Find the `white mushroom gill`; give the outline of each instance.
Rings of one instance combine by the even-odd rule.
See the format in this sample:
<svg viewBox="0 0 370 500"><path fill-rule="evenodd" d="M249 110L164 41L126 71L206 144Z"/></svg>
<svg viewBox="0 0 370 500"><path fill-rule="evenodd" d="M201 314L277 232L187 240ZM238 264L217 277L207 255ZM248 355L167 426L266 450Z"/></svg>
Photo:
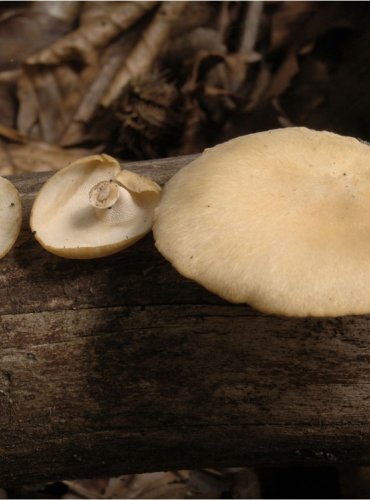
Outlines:
<svg viewBox="0 0 370 500"><path fill-rule="evenodd" d="M154 210L159 198L160 190L158 185L157 195L149 199L143 194L133 193L119 182L120 166L116 160L106 155L97 155L82 159L61 170L47 181L36 198L32 211L30 223L36 238L42 246L51 252L63 257L81 259L100 257L115 253L131 245L151 230ZM142 177L130 173L141 181Z"/></svg>

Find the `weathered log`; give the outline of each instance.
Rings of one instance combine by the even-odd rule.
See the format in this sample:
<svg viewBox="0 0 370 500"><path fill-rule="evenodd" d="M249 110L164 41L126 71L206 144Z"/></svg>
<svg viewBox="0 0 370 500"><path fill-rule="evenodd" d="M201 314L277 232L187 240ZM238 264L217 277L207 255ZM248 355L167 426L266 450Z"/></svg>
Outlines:
<svg viewBox="0 0 370 500"><path fill-rule="evenodd" d="M364 463L370 463L370 316L333 319L293 319L262 314L245 305L230 305L179 274L155 250L151 236L115 256L89 261L72 261L59 258L44 251L33 238L28 227L28 213L35 194L50 173L12 177L22 194L25 211L24 229L16 246L0 265L0 485L134 472L215 466ZM129 164L130 168L162 183L190 159L184 158Z"/></svg>

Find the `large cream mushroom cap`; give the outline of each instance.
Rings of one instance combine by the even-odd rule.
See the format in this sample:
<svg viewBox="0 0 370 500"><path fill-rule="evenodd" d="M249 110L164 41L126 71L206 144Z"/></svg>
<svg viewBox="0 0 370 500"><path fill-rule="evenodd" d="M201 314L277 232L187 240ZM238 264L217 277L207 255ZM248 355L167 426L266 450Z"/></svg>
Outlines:
<svg viewBox="0 0 370 500"><path fill-rule="evenodd" d="M43 247L52 253L66 258L85 259L106 256L117 252L133 244L151 230L154 211L160 195L160 187L150 180L131 172L125 175L125 171L121 171L119 163L113 157L103 154L83 158L62 169L50 178L41 189L33 205L30 220L30 225L36 238ZM134 178L141 187L142 191L135 190ZM131 180L125 185L125 176ZM142 185L147 185L147 191L143 190Z"/></svg>
<svg viewBox="0 0 370 500"><path fill-rule="evenodd" d="M165 186L156 214L153 230L157 248L181 274L198 282L214 293L234 303L247 303L264 312L293 316L333 316L370 313L370 148L356 139L302 128L288 128L253 134L237 138L207 150L196 160L176 174Z"/></svg>
<svg viewBox="0 0 370 500"><path fill-rule="evenodd" d="M0 176L0 258L4 257L10 250L13 246L18 237L21 228L22 218L22 207L19 194L15 186L8 180Z"/></svg>

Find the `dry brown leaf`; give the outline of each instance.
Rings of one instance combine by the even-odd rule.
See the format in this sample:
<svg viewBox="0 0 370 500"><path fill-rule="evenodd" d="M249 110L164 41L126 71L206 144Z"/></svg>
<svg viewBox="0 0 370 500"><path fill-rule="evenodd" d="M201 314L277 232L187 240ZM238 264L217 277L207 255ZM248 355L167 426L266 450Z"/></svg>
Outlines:
<svg viewBox="0 0 370 500"><path fill-rule="evenodd" d="M101 104L106 107L110 106L113 101L117 98L129 81L149 71L152 67L158 54L169 35L173 24L180 15L186 6L186 2L179 1L177 2L163 2L160 6L148 28L146 29L138 43L133 50L129 57L114 78L102 99Z"/></svg>
<svg viewBox="0 0 370 500"><path fill-rule="evenodd" d="M295 51L291 51L282 64L273 76L270 82L270 84L265 94L265 99L273 98L282 94L289 88L292 79L299 71L299 67L297 57Z"/></svg>
<svg viewBox="0 0 370 500"><path fill-rule="evenodd" d="M206 147L207 143L206 136L199 131L203 130L207 123L207 117L205 113L202 109L198 101L190 96L186 96L186 103L184 107L185 121L183 133L181 139L181 144L178 150L178 154L183 155L201 152Z"/></svg>
<svg viewBox="0 0 370 500"><path fill-rule="evenodd" d="M83 142L88 137L87 126L89 122L96 112L98 108L101 98L106 91L118 69L122 66L122 62L128 57L130 52L138 38L140 32L132 31L129 33L125 34L107 48L102 55L100 61L100 68L96 75L95 79L88 85L80 100L75 107L74 113L72 114L70 122L60 137L60 144L64 146L69 146Z"/></svg>
<svg viewBox="0 0 370 500"><path fill-rule="evenodd" d="M85 86L82 78L67 66L58 66L54 68L42 67L32 67L26 66L18 85L19 110L18 119L18 129L23 133L36 139L51 143L58 143L61 136L69 122L75 107L81 98Z"/></svg>
<svg viewBox="0 0 370 500"><path fill-rule="evenodd" d="M262 11L259 5L257 10L254 4L247 17L250 23L246 23L244 44L248 52L229 53L219 33L214 29L197 28L190 33L176 39L167 53L167 61L175 61L177 53L182 63L182 73L191 65L191 72L182 88L186 103L185 108L186 119L180 153L189 154L201 150L208 142L207 133L211 137L213 132L212 124L218 125L224 121L226 115L236 109L239 91L245 92L245 85L246 71L248 64L259 61L262 56L252 50L256 41L260 16ZM221 12L225 17L225 6ZM225 22L220 13L222 24Z"/></svg>
<svg viewBox="0 0 370 500"><path fill-rule="evenodd" d="M141 498L146 499L182 499L186 498L187 493L188 489L186 484L172 483L174 484L166 484L160 487L155 487L147 490L141 494Z"/></svg>
<svg viewBox="0 0 370 500"><path fill-rule="evenodd" d="M124 496L127 489L136 476L135 474L131 475L125 475L117 477L109 478L106 488L104 492L104 497L109 499L113 498L121 498Z"/></svg>
<svg viewBox="0 0 370 500"><path fill-rule="evenodd" d="M8 84L15 84L17 80L21 75L23 70L19 69L15 69L13 70L5 70L0 72L0 82L1 84L5 83Z"/></svg>
<svg viewBox="0 0 370 500"><path fill-rule="evenodd" d="M178 472L164 472L122 476L108 479L75 480L71 481L66 480L62 482L72 491L73 498L91 498L104 499L135 498L185 498L188 490L187 481L189 474L186 470ZM67 496L63 498L71 498L70 494Z"/></svg>
<svg viewBox="0 0 370 500"><path fill-rule="evenodd" d="M208 120L217 124L223 122L226 114L235 110L239 92L244 90L248 64L259 61L262 56L253 50L257 38L263 3L252 2L247 11L241 43L242 50L236 53L227 53L227 48L222 42L219 33L210 29L206 30L202 29L194 30L195 33L208 34L208 39L204 36L197 41L199 48L193 43L187 43L187 51L188 57L192 62L192 72L182 90L189 100L189 94L192 94L192 103L196 98L206 113ZM195 110L187 120L186 133L186 141L191 137L195 139L201 126L200 113ZM194 144L181 149L183 153L199 148ZM213 39L217 41L221 50L217 52L215 43L206 45L211 39L211 33ZM174 44L173 52L180 48L182 40L177 40L178 47ZM188 108L191 109L192 105L188 103ZM185 60L186 65L186 58L182 57L181 60ZM187 42L187 36L183 40Z"/></svg>
<svg viewBox="0 0 370 500"><path fill-rule="evenodd" d="M272 16L271 21L270 43L269 48L270 52L279 49L284 46L287 46L291 40L307 21L313 11L317 6L314 2L308 1L304 1L290 2L286 1L280 3L279 8Z"/></svg>
<svg viewBox="0 0 370 500"><path fill-rule="evenodd" d="M19 108L17 118L17 129L23 134L36 139L41 139L41 129L38 120L38 113L39 107L37 95L31 80L24 74L22 74L18 81L17 95L19 103Z"/></svg>
<svg viewBox="0 0 370 500"><path fill-rule="evenodd" d="M88 155L92 154L92 150L80 149L63 149L55 145L33 141L21 144L10 143L5 141L0 141L0 175L7 175L25 172L56 170L62 168L71 162Z"/></svg>
<svg viewBox="0 0 370 500"><path fill-rule="evenodd" d="M179 485L182 495L186 490L186 485L180 482L178 477L172 472L158 472L156 473L152 473L136 475L129 485L123 498L181 498L181 496L174 496L174 494L179 492Z"/></svg>
<svg viewBox="0 0 370 500"><path fill-rule="evenodd" d="M244 112L249 112L253 110L258 105L265 94L270 84L272 76L270 70L266 64L262 63L260 67L259 71L254 83L254 86L251 92L249 93L247 102L244 108Z"/></svg>
<svg viewBox="0 0 370 500"><path fill-rule="evenodd" d="M225 54L227 51L227 47L223 42L219 32L214 29L202 27L198 27L189 32L176 38L167 48L162 57L162 61L167 66L176 68L176 71L181 70L184 74L184 70L189 71L189 66L193 66L194 60L198 53L206 54L212 52Z"/></svg>
<svg viewBox="0 0 370 500"><path fill-rule="evenodd" d="M302 62L299 73L296 78L294 86L282 97L281 101L282 105L294 122L298 124L306 123L311 113L326 101L331 80L329 67L326 63L317 58L312 55L308 55Z"/></svg>
<svg viewBox="0 0 370 500"><path fill-rule="evenodd" d="M32 139L19 132L15 129L7 126L3 124L0 124L0 136L11 141L20 143L24 143Z"/></svg>
<svg viewBox="0 0 370 500"><path fill-rule="evenodd" d="M319 7L313 2L184 2L182 13L168 13L172 9L180 9L178 2L147 3L153 10L142 17L138 14L144 2L97 2L79 3L80 15L76 30L59 39L49 52L51 64L25 64L17 70L0 72L0 122L13 129L18 122L18 132L35 139L65 146L98 144L113 152L119 128L121 154L130 150L130 157L148 157L198 151L218 140L221 127L234 135L283 125L329 123L330 108L327 97L337 105L341 99L341 91L335 91L331 83L341 55L337 45L332 46L345 27L360 25L361 15L346 15L352 10L347 3L324 2ZM145 84L136 92L134 75L149 74L157 68L166 75L166 86L159 82L157 96L152 87L146 95ZM100 105L111 90L114 80L122 77L118 86L120 96L104 109ZM181 148L176 147L172 110L176 107L176 122L184 125L178 136ZM23 2L20 9L0 7L0 21L26 8ZM181 98L169 98L166 91L168 81ZM34 62L43 60L44 51L27 60ZM342 86L338 75L335 86L349 93L352 89ZM86 29L87 40L72 41ZM168 22L159 15L167 9ZM233 129L232 120L238 120L238 126ZM19 104L16 98L15 85L18 89ZM132 27L122 33L131 22Z"/></svg>
<svg viewBox="0 0 370 500"><path fill-rule="evenodd" d="M41 134L40 139L50 143L57 143L60 131L67 119L67 111L62 101L63 97L58 80L56 79L55 74L47 69L39 68L38 72L29 72L25 74L25 78L29 78L30 83L33 87L38 104L38 118Z"/></svg>
<svg viewBox="0 0 370 500"><path fill-rule="evenodd" d="M160 68L166 68L175 79L181 83L186 77L187 81L181 90L184 96L183 113L185 123L182 142L183 146L175 151L184 153L190 151L199 150L204 144L204 139L198 140L202 133L198 133L202 123L206 123L206 116L199 102L199 98L205 98L215 111L218 103L210 103L215 98L223 97L224 102L222 109L234 106L229 97L228 87L231 82L225 80L225 68L221 72L220 77L211 74L213 69L208 66L215 66L225 59L219 58L219 54L226 54L227 49L218 32L213 28L206 26L211 21L209 13L217 6L211 6L206 3L201 6L207 6L207 21L203 20L204 25L196 26L198 17L197 5L190 3L186 5L185 12L174 25L173 32L160 56ZM133 131L135 124L131 122L131 131L127 130L124 135L126 142L130 143L134 140ZM146 154L155 152L147 141L145 147L141 148ZM230 66L226 72L230 75L236 72L230 59ZM200 65L207 74L207 78L198 75ZM192 29L188 32L183 27L189 23ZM189 67L192 67L192 77L188 77ZM209 55L209 52L218 49L218 53ZM155 109L154 118L158 117L159 112ZM139 105L147 112L149 110L143 105ZM223 79L223 84L220 84L220 78ZM219 22L217 17L212 20ZM129 123L128 116L125 124ZM215 74L221 69L217 68Z"/></svg>
<svg viewBox="0 0 370 500"><path fill-rule="evenodd" d="M343 30L347 31L355 29L354 28L353 22L346 9L346 3L344 2L337 5L333 2L325 2L322 7L318 2L311 2L314 7L310 16L307 20L305 24L299 27L294 35L292 40L299 49L306 47L309 44L315 43L323 36L329 32L335 30Z"/></svg>
<svg viewBox="0 0 370 500"><path fill-rule="evenodd" d="M150 10L154 8L157 2L145 1L121 2L85 2L80 25L76 30L61 38L45 49L38 53L28 58L27 64L58 64L62 62L79 59L86 64L91 64L95 63L97 55L97 50L106 46L110 41L121 33L129 28Z"/></svg>
<svg viewBox="0 0 370 500"><path fill-rule="evenodd" d="M282 62L272 77L270 84L264 96L266 100L279 96L285 93L291 84L293 77L297 75L300 70L300 66L298 62L298 56L308 55L313 49L319 37L335 28L349 28L351 24L346 20L342 10L328 3L326 3L324 8L319 8L315 2L284 2L279 11L272 17L272 36L274 41L270 47L275 49L282 44L286 44L290 43L290 48L288 49ZM280 32L279 36L275 34Z"/></svg>
<svg viewBox="0 0 370 500"><path fill-rule="evenodd" d="M199 1L200 2L187 1L184 9L180 17L173 21L173 28L169 34L168 38L165 43L163 49L165 53L175 40L184 36L191 32L198 27L215 29L217 23L221 2L217 2Z"/></svg>
<svg viewBox="0 0 370 500"><path fill-rule="evenodd" d="M203 50L199 50L194 57L192 70L188 79L181 90L186 94L190 94L195 92L200 86L205 85L216 86L218 82L221 88L225 90L227 78L223 70L219 74L219 70L212 71L225 61L223 52L216 52Z"/></svg>
<svg viewBox="0 0 370 500"><path fill-rule="evenodd" d="M18 127L21 132L41 141L68 146L74 145L87 141L98 142L102 139L95 129L92 137L85 125L95 111L99 101L109 85L111 80L127 54L124 49L130 49L132 45L130 36L126 37L109 47L101 56L99 64L92 63L81 69L68 64L49 65L33 64L37 62L58 62L52 58L56 54L68 57L69 51L78 51L74 43L81 39L84 48L88 48L92 37L96 41L95 48L107 42L109 33L115 35L132 24L149 9L155 7L155 2L132 3L126 2L111 2L107 5L98 1L94 9L87 9L91 4L87 2L83 19L87 19L88 23L83 25L80 30L65 38L59 39L55 46L28 60L33 63L25 66L23 74L18 83L19 112L18 117ZM99 26L106 26L104 41L101 30L96 37L92 33L86 38L84 29ZM112 21L117 21L117 27ZM106 136L105 129L102 137Z"/></svg>
<svg viewBox="0 0 370 500"><path fill-rule="evenodd" d="M200 470L193 470L190 472L189 483L189 487L192 493L204 495L205 498L220 498L230 490L229 485L223 476L216 471Z"/></svg>
<svg viewBox="0 0 370 500"><path fill-rule="evenodd" d="M0 70L13 69L19 67L24 60L36 51L47 46L70 29L80 8L80 2L72 1L65 2L61 1L57 2L29 2L29 4L20 3L21 7L16 8L17 2L12 2L13 9L5 11L0 19L0 39L3 41L0 46Z"/></svg>
<svg viewBox="0 0 370 500"><path fill-rule="evenodd" d="M207 469L190 471L185 470L127 475L118 477L78 480L66 480L62 483L70 489L61 498L68 499L88 499L92 498L101 499L193 499L250 498L260 498L260 487L258 478L253 469L249 468L235 468L231 469ZM28 487L18 490L23 494L31 494L36 497L38 491L43 491L46 485L39 485L34 487Z"/></svg>
<svg viewBox="0 0 370 500"><path fill-rule="evenodd" d="M96 67L87 67L80 71L66 64L54 66L25 66L22 77L18 80L18 88L19 110L17 122L18 129L23 133L36 139L52 143L62 143L61 139L73 118L77 108L84 97L86 90L100 68Z"/></svg>
<svg viewBox="0 0 370 500"><path fill-rule="evenodd" d="M99 499L106 498L105 495L106 489L109 483L109 479L101 478L96 479L91 479L69 480L64 480L63 482L71 491L72 495L75 494L79 496L72 497L74 498L84 498L88 499L93 498ZM65 497L63 498L71 498L71 496Z"/></svg>
<svg viewBox="0 0 370 500"><path fill-rule="evenodd" d="M151 158L167 156L170 154L170 148L174 148L178 145L183 121L183 115L180 111L181 102L179 93L175 85L166 81L165 77L155 71L143 77L138 78L132 81L112 107L117 125L117 131L111 136L112 150L113 155L122 157Z"/></svg>
<svg viewBox="0 0 370 500"><path fill-rule="evenodd" d="M16 117L16 110L17 106L14 94L14 84L10 83L4 83L0 82L0 111L1 109L0 117L1 123L9 127L13 127L15 125Z"/></svg>
<svg viewBox="0 0 370 500"><path fill-rule="evenodd" d="M245 467L241 468L234 468L226 469L224 472L227 476L230 482L232 498L239 499L248 499L261 498L261 491L260 482L255 470L249 467Z"/></svg>
<svg viewBox="0 0 370 500"><path fill-rule="evenodd" d="M203 51L199 51L195 60L191 76L182 89L185 95L191 95L199 101L207 114L209 120L214 123L221 123L224 119L225 113L234 110L236 106L235 98L238 91L245 81L246 67L249 55L236 53L234 54L227 54Z"/></svg>

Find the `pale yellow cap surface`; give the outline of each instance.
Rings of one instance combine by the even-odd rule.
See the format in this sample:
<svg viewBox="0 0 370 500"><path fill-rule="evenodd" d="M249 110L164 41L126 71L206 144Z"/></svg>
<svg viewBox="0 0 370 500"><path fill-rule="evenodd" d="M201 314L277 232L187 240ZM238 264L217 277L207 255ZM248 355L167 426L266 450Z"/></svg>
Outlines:
<svg viewBox="0 0 370 500"><path fill-rule="evenodd" d="M333 316L370 313L370 148L356 139L302 128L287 128L258 133L237 138L207 150L196 160L176 174L164 187L160 204L157 208L153 230L157 248L181 274L198 282L211 291L231 302L246 303L264 312L293 316Z"/></svg>
<svg viewBox="0 0 370 500"><path fill-rule="evenodd" d="M14 244L20 232L22 219L22 207L18 191L14 185L7 179L0 177L0 258L4 257L10 250Z"/></svg>
<svg viewBox="0 0 370 500"><path fill-rule="evenodd" d="M130 190L121 180L122 174L119 163L113 157L103 154L83 158L62 169L50 178L41 189L33 205L30 220L30 225L35 237L44 248L57 255L68 258L85 259L111 255L133 244L151 230L155 206L158 202L160 189L156 184L157 191L153 195ZM89 202L91 189L103 181L118 183L118 196L113 206L101 209L93 207ZM130 181L135 178L141 186L147 179L130 172ZM148 179L148 191L152 189L152 181Z"/></svg>

